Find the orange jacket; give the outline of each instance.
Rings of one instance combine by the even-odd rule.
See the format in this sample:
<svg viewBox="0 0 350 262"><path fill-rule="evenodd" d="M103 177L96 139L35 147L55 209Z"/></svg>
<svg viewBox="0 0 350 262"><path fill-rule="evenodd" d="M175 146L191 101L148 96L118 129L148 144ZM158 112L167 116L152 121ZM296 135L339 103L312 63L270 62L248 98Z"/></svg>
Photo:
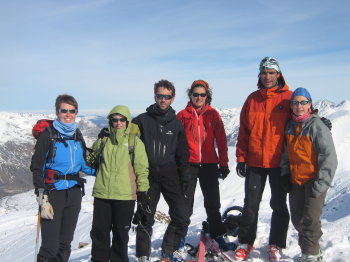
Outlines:
<svg viewBox="0 0 350 262"><path fill-rule="evenodd" d="M312 186L313 194L316 196L326 191L331 184L337 167L337 157L332 137L329 129L327 128L316 114L312 114L308 119L301 123L298 123L293 120L291 120L287 123L285 131L285 149L281 161L282 175L291 175L291 182L299 185L303 185L308 181L312 179L316 179Z"/></svg>
<svg viewBox="0 0 350 262"><path fill-rule="evenodd" d="M287 122L290 118L290 100L292 93L286 85L281 88L277 86L273 88L267 89L262 88L249 95L242 108L240 116L240 123L239 132L237 140L236 152L237 162L246 162L248 166L267 168L276 168L280 167L281 156L283 151L284 133L284 129Z"/></svg>

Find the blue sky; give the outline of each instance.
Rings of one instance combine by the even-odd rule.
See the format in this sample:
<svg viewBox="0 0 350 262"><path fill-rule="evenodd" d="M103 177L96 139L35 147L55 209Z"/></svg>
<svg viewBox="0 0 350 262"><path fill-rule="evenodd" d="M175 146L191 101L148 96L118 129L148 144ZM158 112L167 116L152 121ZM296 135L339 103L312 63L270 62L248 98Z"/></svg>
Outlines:
<svg viewBox="0 0 350 262"><path fill-rule="evenodd" d="M55 99L58 94L67 93L75 96L79 104L81 113L96 113L103 114L117 104L128 105L134 114L141 112L153 101L153 84L160 79L168 79L174 83L177 93L173 107L180 111L187 103L186 90L194 80L205 79L213 89L213 105L222 108L241 107L248 95L256 89L259 61L267 55L278 59L287 83L291 89L301 86L309 90L314 100L325 99L338 103L350 99L350 0L297 0L291 1L263 0L239 1L143 0L120 1L116 0L48 0L36 1L0 0L0 111L31 112L53 112Z"/></svg>

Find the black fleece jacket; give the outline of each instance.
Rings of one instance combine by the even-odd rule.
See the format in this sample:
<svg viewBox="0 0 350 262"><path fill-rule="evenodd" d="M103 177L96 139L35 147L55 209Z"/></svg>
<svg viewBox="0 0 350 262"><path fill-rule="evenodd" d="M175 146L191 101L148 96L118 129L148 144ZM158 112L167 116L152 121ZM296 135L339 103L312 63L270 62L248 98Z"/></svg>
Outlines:
<svg viewBox="0 0 350 262"><path fill-rule="evenodd" d="M157 180L171 176L177 175L175 176L186 174L188 171L188 165L189 153L187 140L183 125L176 117L175 111L171 107L165 112L162 111L156 103L147 108L145 112L134 118L132 122L139 126L141 133L141 139L145 145L150 167L150 177Z"/></svg>

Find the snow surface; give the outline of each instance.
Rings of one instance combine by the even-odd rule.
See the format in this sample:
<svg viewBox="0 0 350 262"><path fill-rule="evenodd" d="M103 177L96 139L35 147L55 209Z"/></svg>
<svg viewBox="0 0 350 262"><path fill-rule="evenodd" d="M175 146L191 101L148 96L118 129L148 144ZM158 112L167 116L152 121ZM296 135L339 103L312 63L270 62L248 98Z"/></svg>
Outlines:
<svg viewBox="0 0 350 262"><path fill-rule="evenodd" d="M321 219L322 223L323 235L320 243L325 261L334 261L341 262L350 261L350 163L348 154L350 147L350 101L345 101L338 105L328 104L319 111L324 116L328 117L333 123L332 132L337 152L339 164L334 182L334 187L329 189L323 214ZM34 261L34 256L37 216L37 204L33 192L29 191L9 197L0 198L0 261L5 262L15 261L22 262ZM72 245L72 253L69 262L85 262L90 261L91 240L89 235L91 227L93 206L93 199L91 195L94 178L89 176L86 188L86 194L83 199L79 220ZM269 206L270 190L267 184L260 208L257 237L255 244L255 248L248 261L268 261L267 256L268 240L270 225L271 210ZM220 182L220 186L222 210L233 205L242 205L244 197L244 179L238 177L235 173L235 147L229 147L229 153L231 173L226 180ZM201 193L198 185L195 200L194 214L191 219L187 241L193 244L198 244L201 222L206 218ZM287 242L287 248L283 252L285 261L293 261L300 255L296 231L290 223ZM166 228L166 224L156 223L154 227L154 233L152 239L152 256L155 258L159 257L162 238ZM19 116L14 113L6 113L0 112L0 139L2 143L9 138L2 135L7 123L2 120L4 115L15 120ZM135 233L130 230L129 255L130 261L135 261ZM168 209L166 204L162 198L158 206L158 210L167 213ZM79 242L84 242L89 244L82 248L78 248ZM31 115L27 114L28 125L32 126ZM232 109L233 116L236 120L238 109ZM32 118L39 119L38 114ZM223 112L229 113L229 109ZM14 126L17 121L13 121Z"/></svg>

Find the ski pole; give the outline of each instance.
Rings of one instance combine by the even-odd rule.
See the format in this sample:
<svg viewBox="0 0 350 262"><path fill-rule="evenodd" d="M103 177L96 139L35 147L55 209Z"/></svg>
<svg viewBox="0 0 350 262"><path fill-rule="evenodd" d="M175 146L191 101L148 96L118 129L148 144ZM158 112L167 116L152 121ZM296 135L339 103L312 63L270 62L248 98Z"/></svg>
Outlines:
<svg viewBox="0 0 350 262"><path fill-rule="evenodd" d="M35 251L34 262L38 261L37 260L38 250L40 234L41 224L41 207L42 203L43 195L44 190L43 189L39 189L38 200L39 207L38 208L38 212L37 227L36 236Z"/></svg>
<svg viewBox="0 0 350 262"><path fill-rule="evenodd" d="M36 240L35 248L34 261L35 262L37 261L38 248L39 244L40 233L41 225L41 216L40 207L39 205L38 215L37 213L38 218L37 223Z"/></svg>

